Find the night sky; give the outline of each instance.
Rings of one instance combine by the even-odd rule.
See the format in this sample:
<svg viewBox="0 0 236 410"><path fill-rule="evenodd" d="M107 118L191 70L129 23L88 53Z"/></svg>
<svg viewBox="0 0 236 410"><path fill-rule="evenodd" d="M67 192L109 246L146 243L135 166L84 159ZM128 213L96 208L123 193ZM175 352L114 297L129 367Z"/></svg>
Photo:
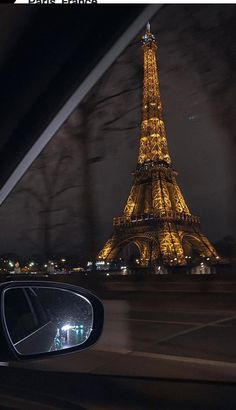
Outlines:
<svg viewBox="0 0 236 410"><path fill-rule="evenodd" d="M67 254L90 255L101 248L112 231L112 217L121 215L132 183L131 173L136 165L138 148L142 83L142 51L140 45L140 34L127 48L90 93L85 102L75 112L44 150L0 209L0 253L11 252L27 255L48 252ZM214 243L228 235L235 235L236 224L235 153L235 76L235 26L236 8L232 5L171 5L163 7L151 21L151 31L157 36L160 85L169 147L174 167L179 173L178 181L192 213L201 216L202 230ZM0 64L6 58L4 46L0 55ZM23 30L20 20L19 33Z"/></svg>

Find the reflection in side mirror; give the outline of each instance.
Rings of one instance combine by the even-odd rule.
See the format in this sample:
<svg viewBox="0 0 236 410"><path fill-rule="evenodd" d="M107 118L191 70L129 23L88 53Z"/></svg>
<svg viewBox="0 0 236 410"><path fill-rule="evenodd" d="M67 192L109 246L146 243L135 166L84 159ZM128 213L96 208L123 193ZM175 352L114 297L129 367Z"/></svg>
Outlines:
<svg viewBox="0 0 236 410"><path fill-rule="evenodd" d="M3 302L6 329L10 340L17 353L21 355L31 355L40 354L72 348L84 344L89 338L93 329L94 314L92 305L87 298L73 291L65 289L57 288L55 283L55 287L39 286L26 286L10 287L5 290Z"/></svg>

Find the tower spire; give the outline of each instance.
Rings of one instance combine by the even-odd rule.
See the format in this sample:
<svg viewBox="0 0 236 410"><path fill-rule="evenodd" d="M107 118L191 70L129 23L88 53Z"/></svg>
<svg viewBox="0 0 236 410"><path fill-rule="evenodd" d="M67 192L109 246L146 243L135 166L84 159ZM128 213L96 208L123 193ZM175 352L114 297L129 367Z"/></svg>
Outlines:
<svg viewBox="0 0 236 410"><path fill-rule="evenodd" d="M146 31L142 39L142 46L144 53L144 69L143 90L142 113L141 131L140 142L140 147L138 161L138 166L148 162L162 163L171 164L171 160L168 149L165 127L163 119L162 106L161 100L156 55L157 43L155 37L150 30L150 23L148 22L146 27Z"/></svg>

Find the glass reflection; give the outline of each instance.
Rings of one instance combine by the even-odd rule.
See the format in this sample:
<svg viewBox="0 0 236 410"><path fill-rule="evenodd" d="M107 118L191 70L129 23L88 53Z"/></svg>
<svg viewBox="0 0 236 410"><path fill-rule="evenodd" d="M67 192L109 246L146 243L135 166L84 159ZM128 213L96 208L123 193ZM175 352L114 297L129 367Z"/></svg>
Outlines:
<svg viewBox="0 0 236 410"><path fill-rule="evenodd" d="M71 291L57 288L31 287L20 287L6 290L4 296L4 309L6 326L11 340L18 353L24 355L49 352L64 349L83 344L89 337L92 330L93 322L93 311L90 302L84 297Z"/></svg>

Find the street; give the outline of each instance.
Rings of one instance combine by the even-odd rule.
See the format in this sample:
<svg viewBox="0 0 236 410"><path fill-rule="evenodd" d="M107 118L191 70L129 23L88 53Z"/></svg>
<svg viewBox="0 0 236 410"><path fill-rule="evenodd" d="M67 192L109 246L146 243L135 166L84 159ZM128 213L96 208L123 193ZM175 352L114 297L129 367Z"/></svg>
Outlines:
<svg viewBox="0 0 236 410"><path fill-rule="evenodd" d="M226 381L236 381L236 355L235 350L236 328L236 302L235 293L207 293L174 291L170 292L128 292L124 290L124 292L109 292L103 300L105 308L105 321L103 334L99 342L90 350L53 359L14 364L14 366L35 369L72 372L86 372L100 374L104 374L155 377L167 377L171 378Z"/></svg>

